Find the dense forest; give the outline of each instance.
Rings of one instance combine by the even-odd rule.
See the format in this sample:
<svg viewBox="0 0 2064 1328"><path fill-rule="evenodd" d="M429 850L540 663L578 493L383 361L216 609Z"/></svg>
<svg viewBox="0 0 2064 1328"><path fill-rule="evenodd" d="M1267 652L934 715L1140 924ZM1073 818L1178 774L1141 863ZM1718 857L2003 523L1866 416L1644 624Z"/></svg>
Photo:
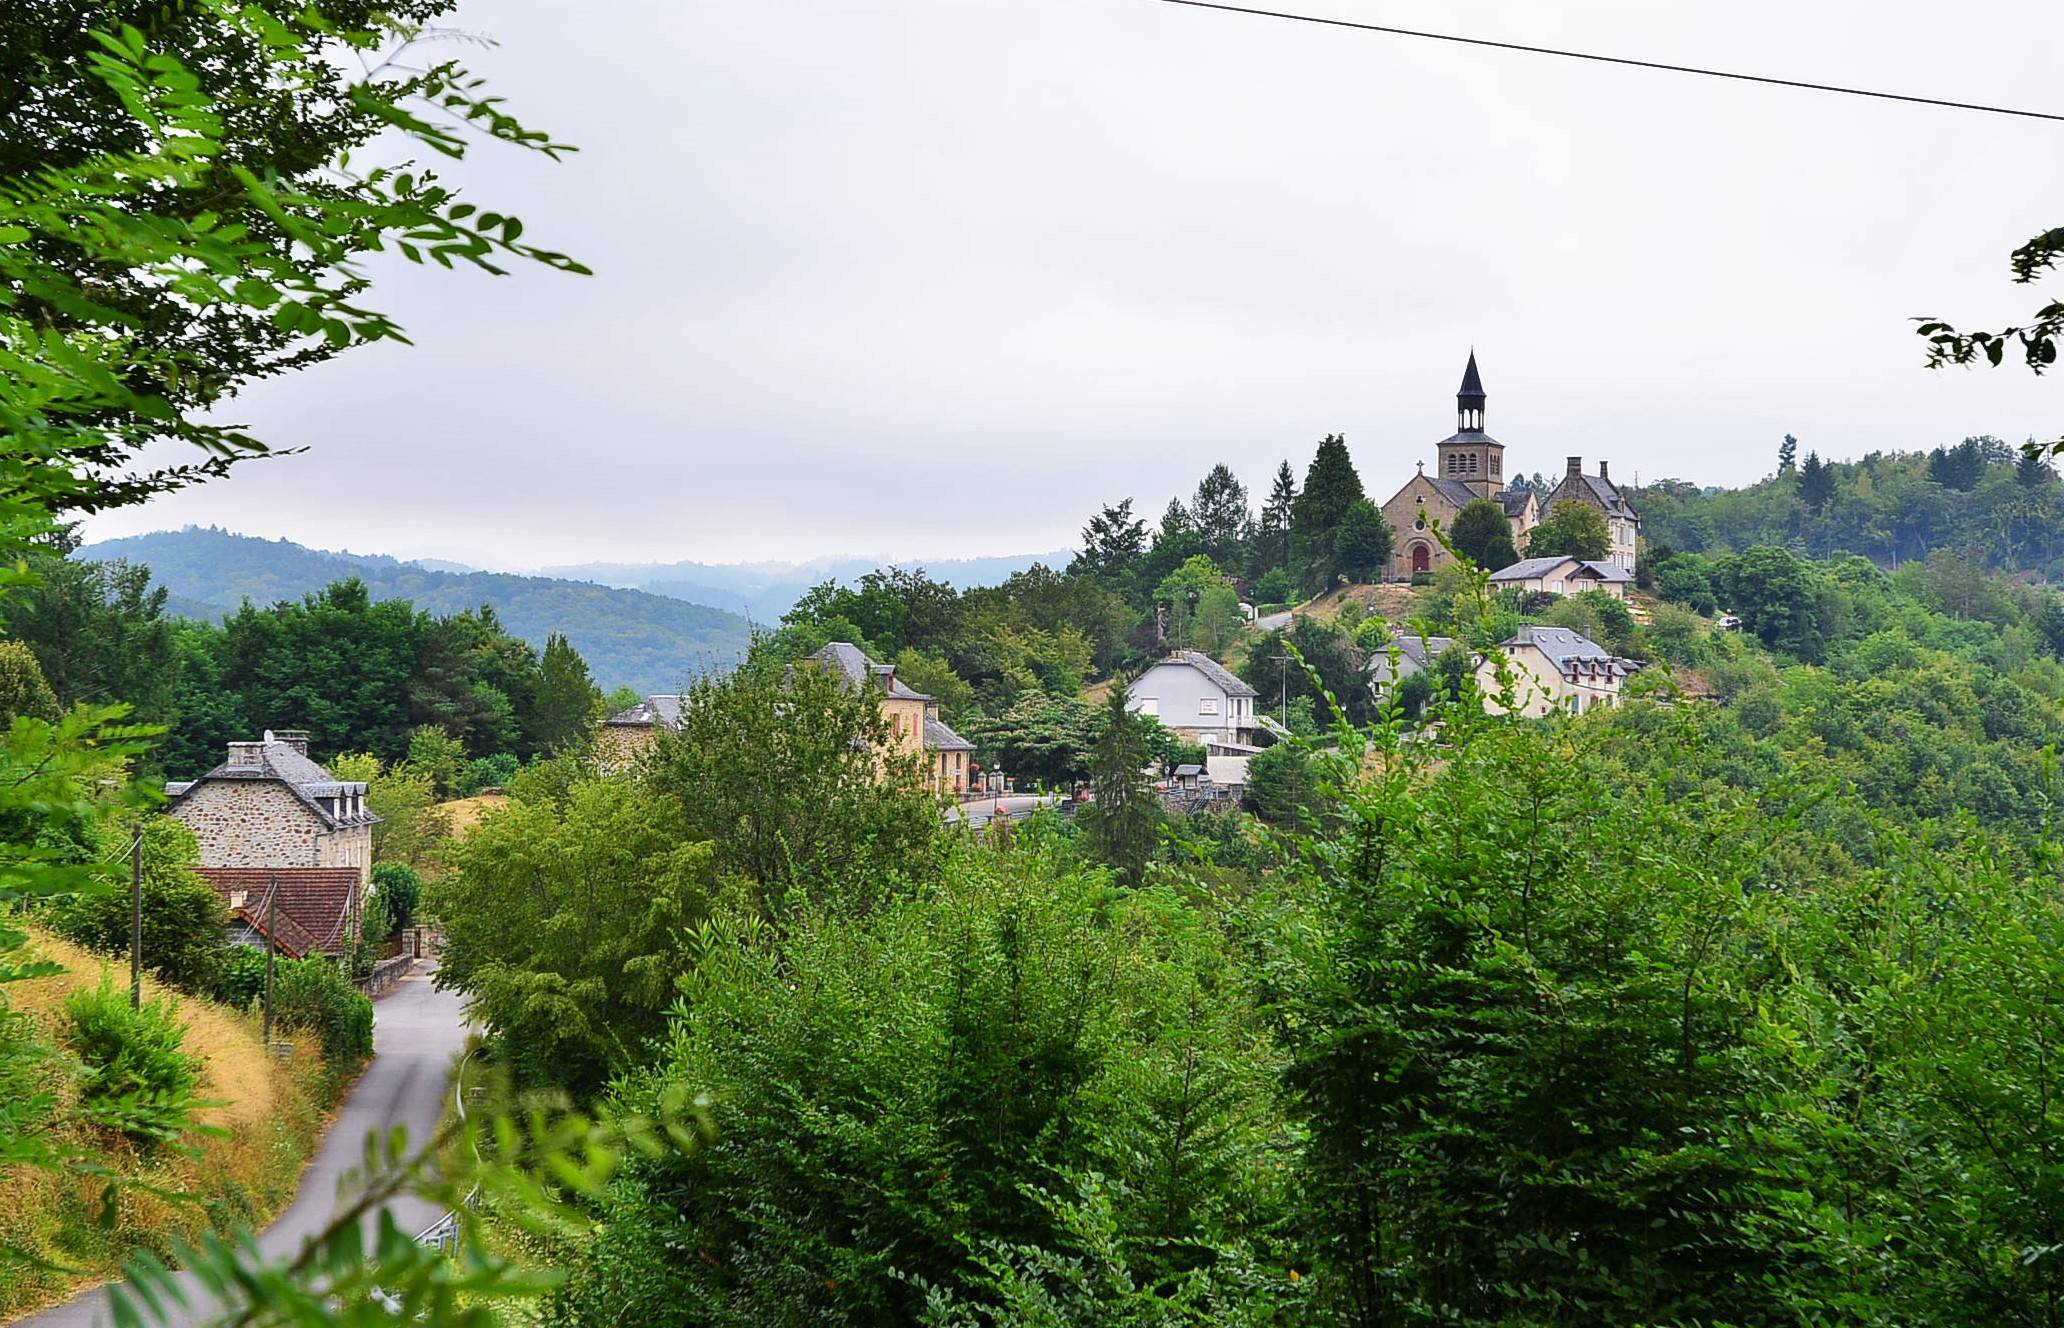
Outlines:
<svg viewBox="0 0 2064 1328"><path fill-rule="evenodd" d="M1992 568L2035 572L2052 581L2064 580L2064 490L2049 459L1990 437L1977 437L1926 452L1872 452L1854 461L1825 461L1810 449L1800 458L1796 441L1788 437L1780 447L1776 473L1755 485L1738 490L1704 489L1684 481L1665 480L1640 488L1632 497L1643 516L1643 535L1653 550L1739 551L1758 544L1786 547L1814 558L1853 553L1890 568L1943 551Z"/></svg>

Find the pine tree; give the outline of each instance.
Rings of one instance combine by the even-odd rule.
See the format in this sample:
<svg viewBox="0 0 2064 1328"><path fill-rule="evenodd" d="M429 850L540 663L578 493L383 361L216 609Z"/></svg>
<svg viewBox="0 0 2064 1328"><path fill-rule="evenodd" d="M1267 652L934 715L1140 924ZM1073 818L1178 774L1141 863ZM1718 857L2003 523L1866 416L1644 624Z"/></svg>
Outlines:
<svg viewBox="0 0 2064 1328"><path fill-rule="evenodd" d="M1092 804L1080 814L1094 850L1129 884L1138 884L1153 856L1162 815L1146 769L1153 756L1148 727L1155 721L1127 710L1127 687L1115 681L1109 694L1091 759Z"/></svg>
<svg viewBox="0 0 2064 1328"><path fill-rule="evenodd" d="M1209 556L1223 566L1237 567L1239 553L1247 541L1253 522L1247 491L1228 466L1222 463L1214 466L1197 486L1190 511L1191 521Z"/></svg>
<svg viewBox="0 0 2064 1328"><path fill-rule="evenodd" d="M1289 563L1292 513L1298 494L1294 473L1288 461L1284 460L1279 464L1269 496L1260 513L1256 553L1256 572L1260 573L1285 566Z"/></svg>
<svg viewBox="0 0 2064 1328"><path fill-rule="evenodd" d="M1365 496L1343 436L1335 434L1322 439L1306 477L1304 487L1293 503L1291 529L1291 570L1310 591L1321 592L1331 587L1340 570L1336 561L1336 535L1349 510Z"/></svg>
<svg viewBox="0 0 2064 1328"><path fill-rule="evenodd" d="M1835 495L1835 476L1832 468L1822 463L1816 452L1809 451L1798 479L1798 495L1801 501L1818 518Z"/></svg>
<svg viewBox="0 0 2064 1328"><path fill-rule="evenodd" d="M1778 450L1778 474L1781 476L1793 473L1796 468L1798 441L1794 436L1786 433Z"/></svg>
<svg viewBox="0 0 2064 1328"><path fill-rule="evenodd" d="M2022 449L2016 461L2016 480L2018 485L2025 488L2040 488L2054 479L2054 472L2046 454L2040 447L2031 440Z"/></svg>

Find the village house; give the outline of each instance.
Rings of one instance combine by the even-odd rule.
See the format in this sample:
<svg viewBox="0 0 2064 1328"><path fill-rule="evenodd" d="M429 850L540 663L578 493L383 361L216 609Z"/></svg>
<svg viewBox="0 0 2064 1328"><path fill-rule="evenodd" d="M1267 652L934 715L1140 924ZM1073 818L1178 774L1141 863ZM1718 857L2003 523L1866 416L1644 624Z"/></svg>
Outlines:
<svg viewBox="0 0 2064 1328"><path fill-rule="evenodd" d="M1525 559L1492 573L1488 579L1492 590L1510 589L1561 596L1572 595L1594 590L1601 591L1616 599L1626 600L1628 586L1635 580L1632 573L1609 561L1589 561L1562 556Z"/></svg>
<svg viewBox="0 0 2064 1328"><path fill-rule="evenodd" d="M1454 560L1433 533L1434 526L1447 533L1464 507L1480 498L1496 502L1506 514L1516 546L1539 520L1542 510L1533 491L1506 487L1503 444L1485 431L1486 395L1472 350L1457 397L1458 425L1456 433L1436 445L1435 475L1427 476L1424 465L1381 509L1394 534L1394 550L1386 572L1389 580L1408 580Z"/></svg>
<svg viewBox="0 0 2064 1328"><path fill-rule="evenodd" d="M1527 624L1500 645L1514 682L1512 713L1537 717L1558 709L1581 713L1601 705L1618 705L1626 679L1641 665L1618 657L1573 629ZM1488 713L1504 714L1508 709L1500 700L1501 687L1495 656L1478 665L1477 676Z"/></svg>
<svg viewBox="0 0 2064 1328"><path fill-rule="evenodd" d="M1372 649L1365 669L1371 691L1379 701L1387 696L1395 684L1412 675L1431 671L1443 654L1457 644L1453 638L1426 635L1396 630L1384 647ZM1475 661L1474 653L1468 651L1473 669Z"/></svg>
<svg viewBox="0 0 2064 1328"><path fill-rule="evenodd" d="M262 938L271 921L279 949L293 956L341 953L354 940L372 864L371 828L380 819L367 808L364 782L338 780L308 756L308 734L297 731L267 731L261 740L229 743L226 761L192 781L167 783L168 813L194 833L198 849L198 874L213 884L239 925L241 939Z"/></svg>
<svg viewBox="0 0 2064 1328"><path fill-rule="evenodd" d="M598 729L595 736L594 753L597 767L604 774L616 773L633 767L654 747L659 729L678 730L681 710L686 698L678 694L655 694L609 716Z"/></svg>
<svg viewBox="0 0 2064 1328"><path fill-rule="evenodd" d="M201 867L299 868L354 868L363 884L369 878L372 858L371 827L380 820L366 807L366 783L338 780L308 756L308 735L302 731L267 731L260 741L229 742L226 761L194 780L166 784L167 813L195 833Z"/></svg>
<svg viewBox="0 0 2064 1328"><path fill-rule="evenodd" d="M1601 460L1597 476L1582 473L1582 457L1567 457L1565 477L1551 492L1542 506L1543 515L1551 514L1561 503L1576 502L1591 506L1604 516L1609 538L1606 561L1630 575L1635 571L1640 529L1640 517L1609 477L1609 464Z"/></svg>
<svg viewBox="0 0 2064 1328"><path fill-rule="evenodd" d="M1152 717L1190 743L1209 745L1225 742L1250 744L1257 725L1254 707L1257 691L1201 651L1177 650L1133 679L1127 690L1127 710Z"/></svg>
<svg viewBox="0 0 2064 1328"><path fill-rule="evenodd" d="M970 763L974 746L942 721L938 701L909 687L896 676L896 665L877 663L852 643L831 642L809 657L816 663L834 668L853 686L878 695L882 713L890 728L895 751L921 759L928 782L943 796L959 797L970 789Z"/></svg>

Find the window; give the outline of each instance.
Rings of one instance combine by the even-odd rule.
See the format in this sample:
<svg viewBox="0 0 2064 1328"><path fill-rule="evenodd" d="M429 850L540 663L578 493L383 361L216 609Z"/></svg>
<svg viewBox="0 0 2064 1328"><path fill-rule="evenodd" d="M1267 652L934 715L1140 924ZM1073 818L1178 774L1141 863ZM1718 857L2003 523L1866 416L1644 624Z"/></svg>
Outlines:
<svg viewBox="0 0 2064 1328"><path fill-rule="evenodd" d="M1204 698L1199 701L1199 714L1215 715L1219 713L1219 703L1217 698Z"/></svg>
<svg viewBox="0 0 2064 1328"><path fill-rule="evenodd" d="M1158 717L1158 698L1150 697L1136 698L1136 713L1154 717Z"/></svg>
<svg viewBox="0 0 2064 1328"><path fill-rule="evenodd" d="M1565 582L1559 579L1550 583L1550 589L1552 593L1559 595L1564 593Z"/></svg>

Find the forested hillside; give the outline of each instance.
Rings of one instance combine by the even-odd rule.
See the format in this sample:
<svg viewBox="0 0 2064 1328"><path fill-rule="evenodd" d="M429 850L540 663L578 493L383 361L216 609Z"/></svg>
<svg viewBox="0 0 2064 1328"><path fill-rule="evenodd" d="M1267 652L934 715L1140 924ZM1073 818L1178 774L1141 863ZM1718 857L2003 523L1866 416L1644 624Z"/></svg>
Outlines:
<svg viewBox="0 0 2064 1328"><path fill-rule="evenodd" d="M1817 557L1855 553L1890 568L1944 550L1978 563L2007 570L2036 572L2053 581L2064 581L2064 489L2049 462L1995 438L1978 437L1927 452L1872 452L1854 461L1825 461L1788 438L1780 449L1777 471L1769 478L1743 489L1704 489L1685 481L1665 480L1638 489L1632 498L1643 516L1643 537L1653 551L1723 552L1773 544Z"/></svg>
<svg viewBox="0 0 2064 1328"><path fill-rule="evenodd" d="M540 650L554 632L570 640L605 688L627 686L642 693L672 691L697 672L734 663L749 645L750 625L741 615L671 597L586 582L498 573L437 571L385 557L315 551L287 541L268 541L219 530L193 528L104 541L81 550L84 557L101 561L124 560L148 566L154 580L172 593L168 606L183 616L222 617L247 598L259 606L303 597L349 577L362 581L374 601L405 600L430 613L449 614L491 606L504 629Z"/></svg>
<svg viewBox="0 0 2064 1328"><path fill-rule="evenodd" d="M641 590L744 613L756 622L769 623L783 616L812 586L827 580L853 580L881 565L879 560L860 558L821 558L805 563L779 562L715 564L692 561L669 563L594 563L542 568L540 574ZM994 585L1041 562L1051 566L1063 564L1069 555L1064 551L1050 554L914 560L903 565L923 565L934 578L963 590Z"/></svg>

